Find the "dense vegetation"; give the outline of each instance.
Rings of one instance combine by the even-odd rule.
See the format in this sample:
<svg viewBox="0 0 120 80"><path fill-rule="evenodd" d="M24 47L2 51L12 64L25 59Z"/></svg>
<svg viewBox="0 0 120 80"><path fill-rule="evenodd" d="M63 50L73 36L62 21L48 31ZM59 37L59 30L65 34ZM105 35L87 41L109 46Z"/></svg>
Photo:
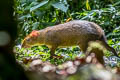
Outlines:
<svg viewBox="0 0 120 80"><path fill-rule="evenodd" d="M49 58L50 54L49 53L49 49L45 46L31 47L33 48L27 49L20 49L19 44L20 46L21 42L24 38L27 35L33 30L38 30L61 23L63 23L69 20L85 20L92 21L98 24L104 29L106 36L108 40L109 45L110 45L113 47L120 53L120 1L118 0L102 0L104 1L98 0L18 0L14 3L16 3L15 8L15 15L17 16L18 24L18 38L16 41L17 46L15 46L16 53L17 51L16 57L19 61L23 61L25 63L28 58L30 59L39 58L44 61L49 60L53 63L56 64L60 64L66 61L67 60L74 60L76 56L84 56L79 54L80 53L80 49L79 48L74 46L74 47L67 48L57 49L56 54L59 55L65 56L65 58L60 60L61 59L56 60L52 59L51 61ZM106 56L113 56L108 53Z"/></svg>

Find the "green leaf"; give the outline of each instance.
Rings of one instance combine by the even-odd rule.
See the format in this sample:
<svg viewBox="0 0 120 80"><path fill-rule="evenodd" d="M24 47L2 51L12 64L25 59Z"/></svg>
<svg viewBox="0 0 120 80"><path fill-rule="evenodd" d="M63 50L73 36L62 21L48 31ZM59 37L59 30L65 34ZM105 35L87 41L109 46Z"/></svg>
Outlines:
<svg viewBox="0 0 120 80"><path fill-rule="evenodd" d="M112 5L115 6L120 5L120 1L119 1L114 4Z"/></svg>
<svg viewBox="0 0 120 80"><path fill-rule="evenodd" d="M39 26L39 22L36 22L32 24L33 28L32 26L32 30L34 30L38 28Z"/></svg>
<svg viewBox="0 0 120 80"><path fill-rule="evenodd" d="M48 3L49 0L44 0L46 1L43 1L39 4L31 8L30 7L30 12L34 11L35 10Z"/></svg>
<svg viewBox="0 0 120 80"><path fill-rule="evenodd" d="M22 16L17 19L21 21L25 20L25 18L30 18L32 16L29 14Z"/></svg>
<svg viewBox="0 0 120 80"><path fill-rule="evenodd" d="M61 10L64 12L67 12L69 5L65 5L64 3L60 2L56 2L52 4L53 7Z"/></svg>

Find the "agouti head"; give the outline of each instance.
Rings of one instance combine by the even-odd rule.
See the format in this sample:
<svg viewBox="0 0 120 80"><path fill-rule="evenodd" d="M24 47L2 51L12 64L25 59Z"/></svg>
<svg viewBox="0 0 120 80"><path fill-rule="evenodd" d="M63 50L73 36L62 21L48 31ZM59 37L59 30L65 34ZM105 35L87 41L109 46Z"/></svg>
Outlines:
<svg viewBox="0 0 120 80"><path fill-rule="evenodd" d="M37 40L39 35L39 31L33 30L35 31L33 31L23 40L22 45L23 48L29 48L34 45L38 43L36 43L37 41L35 40Z"/></svg>

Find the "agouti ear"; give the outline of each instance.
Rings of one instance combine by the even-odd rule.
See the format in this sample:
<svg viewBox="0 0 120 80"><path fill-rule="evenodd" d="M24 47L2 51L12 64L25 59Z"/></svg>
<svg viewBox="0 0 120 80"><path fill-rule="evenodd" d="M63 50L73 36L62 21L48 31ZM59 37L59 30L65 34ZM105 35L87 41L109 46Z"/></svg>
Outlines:
<svg viewBox="0 0 120 80"><path fill-rule="evenodd" d="M39 35L38 31L34 30L31 32L31 36L36 37Z"/></svg>

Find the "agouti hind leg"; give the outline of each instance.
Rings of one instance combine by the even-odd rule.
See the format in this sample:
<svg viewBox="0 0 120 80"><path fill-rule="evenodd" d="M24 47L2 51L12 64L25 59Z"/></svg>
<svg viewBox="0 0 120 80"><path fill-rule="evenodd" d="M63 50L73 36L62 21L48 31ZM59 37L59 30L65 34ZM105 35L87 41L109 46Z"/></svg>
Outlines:
<svg viewBox="0 0 120 80"><path fill-rule="evenodd" d="M97 60L102 64L104 64L103 56L103 52L97 48L93 48L90 52L88 51L87 50L89 46L87 45L89 44L84 43L84 45L79 45L79 46L81 49L84 54L85 52L85 58L87 58L89 54L90 56L91 53L95 53Z"/></svg>
<svg viewBox="0 0 120 80"><path fill-rule="evenodd" d="M85 57L86 59L89 54L87 51L88 45L88 44L85 43L84 45L79 45L79 46L81 50L85 55Z"/></svg>
<svg viewBox="0 0 120 80"><path fill-rule="evenodd" d="M84 43L84 45L80 45L79 43L79 46L80 48L83 53L86 53L88 46L88 44Z"/></svg>

